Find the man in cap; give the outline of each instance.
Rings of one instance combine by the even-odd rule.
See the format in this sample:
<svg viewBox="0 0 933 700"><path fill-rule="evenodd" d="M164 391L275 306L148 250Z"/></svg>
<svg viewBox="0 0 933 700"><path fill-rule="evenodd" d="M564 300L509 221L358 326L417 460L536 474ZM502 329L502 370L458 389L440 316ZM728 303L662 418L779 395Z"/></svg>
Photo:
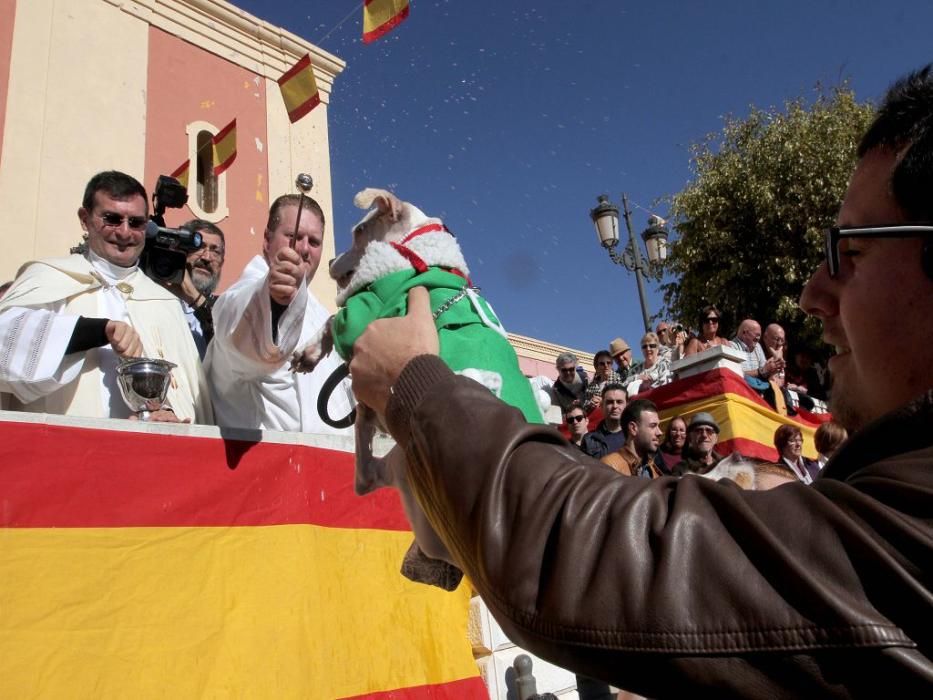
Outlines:
<svg viewBox="0 0 933 700"><path fill-rule="evenodd" d="M625 383L628 379L630 374L633 358L631 349L628 343L619 336L610 342L609 351L616 363L617 371L621 378L621 383Z"/></svg>
<svg viewBox="0 0 933 700"><path fill-rule="evenodd" d="M684 450L684 458L671 469L675 475L683 475L689 473L704 474L712 470L723 457L714 450L721 428L709 412L699 412L692 417L688 426L687 441Z"/></svg>

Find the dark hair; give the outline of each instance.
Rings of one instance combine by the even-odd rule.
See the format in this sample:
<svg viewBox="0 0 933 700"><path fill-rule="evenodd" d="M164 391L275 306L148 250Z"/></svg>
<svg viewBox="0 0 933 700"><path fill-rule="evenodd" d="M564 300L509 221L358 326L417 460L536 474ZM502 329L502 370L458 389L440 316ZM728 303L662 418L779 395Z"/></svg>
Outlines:
<svg viewBox="0 0 933 700"><path fill-rule="evenodd" d="M894 83L887 92L873 122L859 144L857 154L860 159L873 149L881 147L904 152L893 171L891 182L893 195L898 204L912 221L933 221L933 104L933 63L911 73Z"/></svg>
<svg viewBox="0 0 933 700"><path fill-rule="evenodd" d="M787 424L782 424L776 431L774 435L774 443L780 457L783 453L783 451L792 438L798 435L802 435L802 432L800 428L796 426Z"/></svg>
<svg viewBox="0 0 933 700"><path fill-rule="evenodd" d="M702 329L703 323L708 316L711 312L715 314L721 321L722 314L717 307L713 305L707 305L701 309L699 317L698 318L700 327Z"/></svg>
<svg viewBox="0 0 933 700"><path fill-rule="evenodd" d="M562 415L566 423L566 417L570 412L578 409L582 411L586 415L583 405L579 400L573 400L567 405L562 410Z"/></svg>
<svg viewBox="0 0 933 700"><path fill-rule="evenodd" d="M308 210L316 214L320 219L323 228L326 223L325 216L319 204L313 198L296 194L282 195L275 199L270 208L269 215L266 227L266 231L274 231L280 223L282 208L288 206L299 206L300 201L303 209Z"/></svg>
<svg viewBox="0 0 933 700"><path fill-rule="evenodd" d="M118 171L113 170L98 173L91 178L86 186L82 202L82 206L86 211L91 212L95 203L94 199L97 192L103 192L113 199L124 200L130 199L138 195L142 197L145 203L147 216L148 214L148 196L145 189L141 183L131 176Z"/></svg>
<svg viewBox="0 0 933 700"><path fill-rule="evenodd" d="M842 443L847 437L847 430L841 425L833 421L829 421L820 425L817 429L814 438L817 451L823 455L831 455Z"/></svg>
<svg viewBox="0 0 933 700"><path fill-rule="evenodd" d="M224 240L224 233L218 226L208 221L200 219L194 219L186 222L179 227L180 228L192 232L201 232L203 231L220 237L223 242Z"/></svg>
<svg viewBox="0 0 933 700"><path fill-rule="evenodd" d="M607 358L611 363L613 359L611 355L608 350L599 350L594 354L593 361L594 369L598 368L598 360L602 357Z"/></svg>
<svg viewBox="0 0 933 700"><path fill-rule="evenodd" d="M618 382L607 382L603 387L600 394L603 399L608 391L622 391L626 395L626 399L628 398L628 394L626 389L624 385Z"/></svg>
<svg viewBox="0 0 933 700"><path fill-rule="evenodd" d="M628 403L621 417L621 425L624 431L627 425L631 422L639 423L642 415L646 411L657 413L657 407L651 400L645 399L637 399Z"/></svg>

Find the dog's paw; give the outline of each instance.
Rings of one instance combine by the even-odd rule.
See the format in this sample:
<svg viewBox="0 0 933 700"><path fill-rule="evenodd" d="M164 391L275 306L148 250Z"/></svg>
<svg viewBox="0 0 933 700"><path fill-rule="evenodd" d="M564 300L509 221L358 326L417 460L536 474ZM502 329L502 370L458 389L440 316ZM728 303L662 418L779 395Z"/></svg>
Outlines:
<svg viewBox="0 0 933 700"><path fill-rule="evenodd" d="M310 345L303 350L295 351L291 357L289 370L293 372L306 373L312 372L322 358L323 353L321 348L316 345Z"/></svg>

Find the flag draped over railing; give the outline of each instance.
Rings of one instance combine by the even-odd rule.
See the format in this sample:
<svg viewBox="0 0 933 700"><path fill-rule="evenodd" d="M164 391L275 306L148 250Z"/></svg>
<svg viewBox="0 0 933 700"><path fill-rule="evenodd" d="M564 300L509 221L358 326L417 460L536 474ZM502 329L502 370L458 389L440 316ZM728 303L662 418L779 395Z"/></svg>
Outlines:
<svg viewBox="0 0 933 700"><path fill-rule="evenodd" d="M486 697L466 635L469 584L452 593L409 582L397 572L411 539L398 498L388 489L360 499L353 494L353 456L349 439L318 438L331 448L296 443L302 438L285 434L286 444L135 431L127 421L92 421L107 428L74 427L74 418L10 419L0 423L0 540L0 686L3 697L176 697L443 699Z"/></svg>

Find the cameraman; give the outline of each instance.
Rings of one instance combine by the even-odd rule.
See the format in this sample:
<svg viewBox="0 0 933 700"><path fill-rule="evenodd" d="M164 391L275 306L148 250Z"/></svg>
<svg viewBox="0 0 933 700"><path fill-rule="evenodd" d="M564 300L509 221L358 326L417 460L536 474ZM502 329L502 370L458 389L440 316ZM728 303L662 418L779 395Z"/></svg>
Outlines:
<svg viewBox="0 0 933 700"><path fill-rule="evenodd" d="M158 357L176 363L167 397L169 410L153 411L150 420L212 423L212 413L207 385L191 335L175 297L147 277L137 264L144 248L148 209L146 191L135 178L117 171L100 172L88 182L77 218L88 237L85 253L30 262L23 266L11 287L0 300L0 347L7 348L0 361L0 393L9 394L9 408L33 412L94 417L131 417L117 386L116 370L122 357Z"/></svg>
<svg viewBox="0 0 933 700"><path fill-rule="evenodd" d="M217 297L213 294L218 285L224 262L225 252L225 241L223 231L215 225L205 220L193 219L178 227L193 233L200 233L202 240L201 247L188 253L184 277L179 285L168 282L162 284L179 299L200 357L203 360L207 347L213 336L213 323L211 310Z"/></svg>

